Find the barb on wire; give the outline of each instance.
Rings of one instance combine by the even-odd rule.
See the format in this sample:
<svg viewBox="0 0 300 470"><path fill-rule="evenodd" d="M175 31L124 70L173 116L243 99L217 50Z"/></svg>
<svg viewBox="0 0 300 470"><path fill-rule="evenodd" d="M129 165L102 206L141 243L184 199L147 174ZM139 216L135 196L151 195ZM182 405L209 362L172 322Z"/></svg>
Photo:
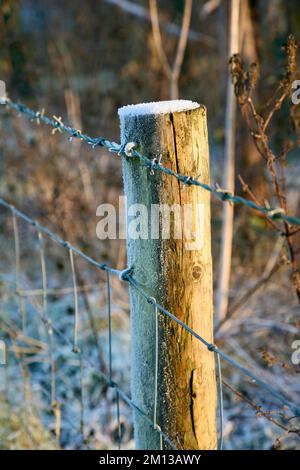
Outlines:
<svg viewBox="0 0 300 470"><path fill-rule="evenodd" d="M291 225L300 226L300 219L292 216L286 215L281 208L276 208L264 207L252 201L236 195L232 194L228 191L220 188L211 186L198 180L198 177L193 177L190 175L183 175L172 170L162 165L160 161L155 161L149 156L142 155L136 148L133 142L129 142L122 145L108 140L103 137L99 137L93 138L67 125L65 125L61 117L54 116L50 118L46 116L41 112L36 112L22 104L14 102L6 96L0 103L7 107L25 115L34 121L48 125L55 131L65 132L73 138L78 138L94 148L101 146L106 148L110 151L126 158L136 157L153 173L154 170L160 171L170 176L174 177L179 181L186 185L199 187L209 192L221 201L226 202L243 205L249 208L257 211L271 220L283 220Z"/></svg>

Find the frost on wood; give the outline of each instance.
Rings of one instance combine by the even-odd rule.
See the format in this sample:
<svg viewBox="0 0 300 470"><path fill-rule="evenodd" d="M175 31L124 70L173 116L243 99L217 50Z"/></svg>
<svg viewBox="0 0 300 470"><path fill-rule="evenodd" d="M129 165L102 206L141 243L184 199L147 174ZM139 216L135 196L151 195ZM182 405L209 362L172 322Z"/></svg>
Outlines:
<svg viewBox="0 0 300 470"><path fill-rule="evenodd" d="M158 356L157 387L155 383L156 357L155 353L156 319L154 307L135 290L130 288L131 318L131 353L132 399L147 416L154 416L154 392L157 391L157 423L178 449L215 449L217 440L216 423L216 385L214 369L214 357L206 348L201 348L189 334L169 318L158 313ZM122 162L125 193L127 197L127 209L137 203L146 208L149 215L153 204L163 205L204 204L206 208L203 222L204 228L204 245L202 250L186 250L186 240L173 237L164 240L161 225L158 237L144 239L127 237L128 266L133 267L133 275L139 285L143 285L151 296L179 319L190 326L209 341L213 341L212 296L212 275L210 237L210 218L209 193L182 186L161 172L153 173L136 158L124 158ZM209 158L205 108L201 105L190 101L179 100L126 106L119 110L122 144L134 142L141 153L156 158L162 157L162 164L179 173L200 175L201 181L209 183ZM135 440L138 449L160 449L160 437L156 429L146 425L142 417L135 412L134 418ZM127 212L127 229L132 219ZM168 444L164 442L164 448L169 449Z"/></svg>
<svg viewBox="0 0 300 470"><path fill-rule="evenodd" d="M129 105L121 107L118 111L119 115L121 119L130 116L140 116L152 114L159 114L157 115L179 112L192 110L200 107L199 103L188 100L171 100L167 101L160 101L156 102L142 103L134 105Z"/></svg>

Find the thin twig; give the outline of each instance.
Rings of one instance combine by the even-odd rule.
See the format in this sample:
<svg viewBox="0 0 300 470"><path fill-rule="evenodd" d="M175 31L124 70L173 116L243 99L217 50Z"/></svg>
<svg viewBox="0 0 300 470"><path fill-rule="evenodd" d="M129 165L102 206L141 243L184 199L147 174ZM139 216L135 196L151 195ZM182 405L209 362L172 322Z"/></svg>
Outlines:
<svg viewBox="0 0 300 470"><path fill-rule="evenodd" d="M240 399L245 402L250 406L256 411L256 415L259 417L261 416L265 418L273 424L288 432L289 433L296 433L299 437L300 435L300 429L295 428L297 429L290 428L281 423L277 420L272 417L269 412L263 410L262 407L236 389L231 385L229 384L224 380L222 380L223 385L233 393Z"/></svg>
<svg viewBox="0 0 300 470"><path fill-rule="evenodd" d="M190 25L192 9L192 0L185 0L185 4L181 29L180 35L177 47L176 55L172 67L169 63L164 49L161 35L157 4L157 0L149 0L149 5L153 36L154 42L159 59L165 74L170 81L170 99L178 99L179 95L178 86L178 82L186 48L187 44L188 36Z"/></svg>

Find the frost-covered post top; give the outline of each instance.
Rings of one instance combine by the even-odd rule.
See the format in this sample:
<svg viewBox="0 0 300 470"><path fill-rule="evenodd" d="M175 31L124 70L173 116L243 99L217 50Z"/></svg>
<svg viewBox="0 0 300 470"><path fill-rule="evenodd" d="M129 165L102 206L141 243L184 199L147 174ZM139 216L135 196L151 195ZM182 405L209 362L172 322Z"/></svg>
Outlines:
<svg viewBox="0 0 300 470"><path fill-rule="evenodd" d="M159 115L164 114L179 112L192 110L200 107L199 103L188 100L170 100L168 101L161 101L145 103L141 103L134 105L129 105L119 108L118 112L121 120L129 116L143 116L153 114Z"/></svg>
<svg viewBox="0 0 300 470"><path fill-rule="evenodd" d="M171 117L187 115L191 113L198 115L204 107L196 102L188 100L171 100L167 101L161 101L129 105L119 108L118 112L120 120L121 136L121 144L132 142L141 144L139 150L149 153L150 149L154 151L161 152L164 139L161 136L164 128L166 128L166 121L174 119Z"/></svg>

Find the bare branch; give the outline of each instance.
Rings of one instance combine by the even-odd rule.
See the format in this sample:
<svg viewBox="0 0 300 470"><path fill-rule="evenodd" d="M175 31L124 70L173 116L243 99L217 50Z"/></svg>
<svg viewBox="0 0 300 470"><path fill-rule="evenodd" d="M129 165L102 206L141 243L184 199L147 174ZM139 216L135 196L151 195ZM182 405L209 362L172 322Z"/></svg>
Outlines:
<svg viewBox="0 0 300 470"><path fill-rule="evenodd" d="M202 6L201 10L200 15L202 18L205 18L211 14L220 6L221 0L209 0Z"/></svg>
<svg viewBox="0 0 300 470"><path fill-rule="evenodd" d="M171 94L171 99L178 99L178 81L182 65L187 44L188 36L190 25L192 9L192 0L185 0L185 4L180 37L178 44L176 55L172 69Z"/></svg>
<svg viewBox="0 0 300 470"><path fill-rule="evenodd" d="M140 18L147 21L151 21L149 10L144 7L133 2L128 0L103 0L107 3L116 6L135 17ZM216 43L215 39L210 36L200 32L194 30L190 30L188 34L188 40L195 42L199 42L208 47L212 48L216 47ZM176 24L163 21L161 21L160 24L163 29L169 34L179 37L181 32L181 28Z"/></svg>
<svg viewBox="0 0 300 470"><path fill-rule="evenodd" d="M172 71L170 66L162 44L162 40L161 36L159 20L158 13L157 4L156 0L149 0L149 5L151 22L154 42L156 50L158 56L165 74L169 78L171 78Z"/></svg>
<svg viewBox="0 0 300 470"><path fill-rule="evenodd" d="M221 256L218 287L216 317L218 322L222 321L226 316L228 306L232 251L233 228L234 216L234 208L228 204L223 206L222 224L221 247ZM231 80L230 73L227 78L226 108L225 121L225 138L224 161L224 170L223 187L234 194L235 176L235 156L236 134L236 117L237 107ZM229 57L238 52L240 44L239 40L240 32L240 0L231 0L229 53Z"/></svg>
<svg viewBox="0 0 300 470"><path fill-rule="evenodd" d="M192 9L192 4L193 0L185 0L185 4L182 25L175 58L171 68L164 50L161 36L157 5L157 0L149 0L150 14L151 19L154 42L158 56L165 74L170 81L170 99L178 99L179 95L178 86L178 82L186 48L187 44L188 36L190 25Z"/></svg>

